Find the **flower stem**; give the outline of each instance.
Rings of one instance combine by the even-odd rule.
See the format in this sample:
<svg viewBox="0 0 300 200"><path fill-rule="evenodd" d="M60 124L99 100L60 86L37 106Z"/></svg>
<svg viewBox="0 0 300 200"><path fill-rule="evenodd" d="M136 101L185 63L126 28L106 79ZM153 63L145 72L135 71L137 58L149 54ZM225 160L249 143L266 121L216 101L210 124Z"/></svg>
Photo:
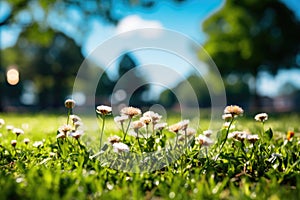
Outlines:
<svg viewBox="0 0 300 200"><path fill-rule="evenodd" d="M141 153L143 153L140 142L139 137L139 131L137 131L137 139Z"/></svg>
<svg viewBox="0 0 300 200"><path fill-rule="evenodd" d="M125 134L124 129L124 124L125 123L121 122L121 127L123 134Z"/></svg>
<svg viewBox="0 0 300 200"><path fill-rule="evenodd" d="M184 132L185 136L185 147L187 147L187 132L186 128Z"/></svg>
<svg viewBox="0 0 300 200"><path fill-rule="evenodd" d="M178 133L176 133L176 136L174 149L176 149L178 140Z"/></svg>
<svg viewBox="0 0 300 200"><path fill-rule="evenodd" d="M265 131L264 126L264 122L262 122L262 129L260 133L261 142L263 143L264 141L263 136Z"/></svg>
<svg viewBox="0 0 300 200"><path fill-rule="evenodd" d="M100 150L101 152L102 143L102 139L104 131L105 123L105 114L102 118L103 120L101 132L100 137Z"/></svg>
<svg viewBox="0 0 300 200"><path fill-rule="evenodd" d="M219 151L219 155L221 152L223 147L227 140L230 128L234 120L234 115L231 120L227 129L225 138L222 143Z"/></svg>
<svg viewBox="0 0 300 200"><path fill-rule="evenodd" d="M148 133L149 133L148 129L148 125L146 123L146 137L148 137Z"/></svg>
<svg viewBox="0 0 300 200"><path fill-rule="evenodd" d="M69 123L70 116L72 112L72 109L70 108L68 109L67 118L67 126Z"/></svg>
<svg viewBox="0 0 300 200"><path fill-rule="evenodd" d="M125 141L127 133L129 129L129 127L131 123L132 117L129 117L129 120L125 133L124 132L123 143Z"/></svg>

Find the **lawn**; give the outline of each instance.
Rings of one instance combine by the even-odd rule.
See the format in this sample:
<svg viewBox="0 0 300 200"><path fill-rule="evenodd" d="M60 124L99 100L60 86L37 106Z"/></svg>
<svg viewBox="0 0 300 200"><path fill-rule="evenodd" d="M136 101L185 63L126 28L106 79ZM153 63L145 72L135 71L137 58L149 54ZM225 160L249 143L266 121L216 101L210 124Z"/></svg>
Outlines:
<svg viewBox="0 0 300 200"><path fill-rule="evenodd" d="M159 124L158 120L154 123L153 113L148 113L144 118L125 112L126 118L116 119L116 124L112 116L108 115L100 109L98 113L98 118L81 116L80 120L76 116L41 114L0 114L1 121L0 136L0 199L7 199L184 199L299 199L300 193L299 123L300 117L296 114L289 114L280 116L270 115L265 119L256 121L253 115L244 112L242 116L234 110L227 119L227 123L220 118L221 126L211 131L207 131L209 120L205 119L200 122L200 128L193 130L192 121L184 121L174 115L160 121L167 121L168 127L163 128L165 124ZM100 139L103 130L102 149L99 149ZM143 124L136 123L138 118ZM11 130L12 126L18 128ZM64 125L68 121L69 126Z"/></svg>

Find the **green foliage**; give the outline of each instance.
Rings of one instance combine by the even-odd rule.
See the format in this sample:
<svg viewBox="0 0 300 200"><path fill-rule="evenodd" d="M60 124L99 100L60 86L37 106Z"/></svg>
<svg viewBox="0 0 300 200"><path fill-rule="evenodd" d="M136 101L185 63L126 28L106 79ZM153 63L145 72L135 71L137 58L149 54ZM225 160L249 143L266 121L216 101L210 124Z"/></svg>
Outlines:
<svg viewBox="0 0 300 200"><path fill-rule="evenodd" d="M67 9L71 8L79 11L80 16L81 20L71 22L74 27L78 28L79 33L86 32L86 29L82 29L81 26L86 26L86 22L90 19L101 18L105 20L110 23L116 24L120 20L119 16L115 15L116 9L118 9L116 5L119 3L112 0L103 1L101 0L89 1L87 2L79 0L66 1L46 0L41 0L37 1L33 0L4 0L4 3L7 3L11 9L7 16L0 22L0 26L12 25L17 26L22 26L26 25L20 15L25 13L30 15L32 24L33 23L42 21L41 26L45 26L47 19L52 16L51 14L67 19L70 17L66 11ZM131 0L125 0L121 3L126 6L131 8L134 7L145 8L151 9L157 2L153 1ZM42 20L35 17L32 12L34 8L38 9L42 16ZM172 2L179 3L185 2L187 0L172 0Z"/></svg>
<svg viewBox="0 0 300 200"><path fill-rule="evenodd" d="M185 104L191 106L191 107L195 106L199 106L194 104L196 99L198 105L198 102L200 107L209 107L211 102L210 101L210 95L207 86L208 83L205 82L205 80L194 75L191 75L185 80L179 83L173 88L172 87L172 91L168 90L168 89L162 92L160 96L160 103L165 106L170 107L174 106L175 103L179 103L176 101L182 100L184 96L184 98ZM192 95L190 93L192 88L194 93L195 91L196 98ZM211 80L214 78L210 76Z"/></svg>
<svg viewBox="0 0 300 200"><path fill-rule="evenodd" d="M15 135L7 131L3 125L0 129L1 134L0 147L0 191L2 199L144 199L158 198L165 199L297 199L299 195L300 180L299 173L300 168L299 151L299 136L297 126L300 116L289 116L276 119L271 118L263 124L249 119L237 118L228 132L247 130L254 134L262 133L264 140L259 140L252 144L246 140L240 140L233 138L228 138L221 153L218 146L224 141L227 129L221 128L217 142L205 151L206 147L200 146L197 142L191 143L190 147L186 149L186 153L167 166L153 172L134 173L115 170L105 165L99 157L90 157L94 152L93 147L89 145L89 138L95 138L99 131L93 130L88 132L79 140L70 137L63 139L56 139L56 133L57 127L65 122L65 117L53 115L10 115L1 116L6 119L6 124L24 128L25 134L18 137L18 143L15 149L10 144L10 140L15 139ZM115 128L112 119L108 117L105 130L110 135L122 135L121 131ZM147 148L148 143L152 148L153 141L162 135L158 133L153 137L143 141L143 148ZM295 127L296 135L288 141L285 134L291 127ZM137 143L132 138L127 140L133 151L140 151ZM94 120L89 118L82 118L86 126L93 127ZM32 146L35 141L43 141L43 145L39 147ZM27 146L21 141L27 136L31 141ZM116 153L116 161L122 165L122 161L131 162L119 158ZM169 140L170 135L165 130L165 139ZM177 118L171 117L170 122L177 121ZM217 134L217 130L213 132L212 139ZM111 154L111 145L106 151Z"/></svg>
<svg viewBox="0 0 300 200"><path fill-rule="evenodd" d="M267 137L268 140L271 140L273 136L273 132L271 128L269 128L265 133Z"/></svg>
<svg viewBox="0 0 300 200"><path fill-rule="evenodd" d="M15 46L3 50L3 59L1 64L6 67L15 64L19 69L21 80L19 87L22 87L22 83L29 81L34 84L35 91L38 96L38 104L43 108L48 106L53 107L60 105L59 102L63 102L66 97L71 91L78 69L83 59L80 48L75 42L64 34L51 30L38 31L39 27L35 24L30 28L25 30L21 33ZM9 87L3 96L7 96L8 91L14 91L14 89L9 90ZM19 98L20 94L14 96Z"/></svg>
<svg viewBox="0 0 300 200"><path fill-rule="evenodd" d="M237 104L242 105L248 102L249 100L250 95L251 97L250 90L248 84L238 79L238 77L235 78L238 80L234 81L225 79L224 82L225 87L226 91L227 103L229 105L233 104L231 105Z"/></svg>
<svg viewBox="0 0 300 200"><path fill-rule="evenodd" d="M208 37L204 47L212 58L223 75L233 73L241 74L246 73L250 73L256 76L259 71L263 69L275 73L282 68L288 68L299 67L296 61L296 57L299 53L300 39L295 33L300 32L300 23L292 11L287 8L285 4L277 0L257 0L253 1L245 0L227 0L221 9L204 21L203 26L203 31L207 33Z"/></svg>
<svg viewBox="0 0 300 200"><path fill-rule="evenodd" d="M176 98L175 94L170 90L164 90L160 95L159 99L160 103L161 104L168 108L172 107L176 102L177 99Z"/></svg>

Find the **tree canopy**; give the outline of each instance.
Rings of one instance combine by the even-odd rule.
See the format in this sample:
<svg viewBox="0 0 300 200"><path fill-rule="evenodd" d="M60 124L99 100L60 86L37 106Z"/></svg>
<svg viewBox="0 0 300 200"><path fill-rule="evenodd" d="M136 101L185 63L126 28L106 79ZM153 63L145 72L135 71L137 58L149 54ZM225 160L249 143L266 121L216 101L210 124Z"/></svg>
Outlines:
<svg viewBox="0 0 300 200"><path fill-rule="evenodd" d="M203 30L207 35L207 39L204 47L212 58L223 75L232 73L239 74L250 73L256 76L260 70L265 70L275 74L279 69L286 68L299 68L300 64L296 57L300 55L300 22L292 11L283 3L277 0L227 0L221 9L204 21L203 26Z"/></svg>
<svg viewBox="0 0 300 200"><path fill-rule="evenodd" d="M38 96L38 103L42 108L49 107L59 107L66 97L70 92L78 69L83 59L80 47L76 44L74 40L62 33L51 30L47 33L53 35L47 43L40 42L44 40L38 40L30 41L31 37L27 37L34 30L30 29L25 29L20 35L16 44L12 47L5 49L2 53L2 64L7 67L13 64L17 66L22 78L21 84L27 81L34 84L34 89ZM9 91L14 91L11 87Z"/></svg>

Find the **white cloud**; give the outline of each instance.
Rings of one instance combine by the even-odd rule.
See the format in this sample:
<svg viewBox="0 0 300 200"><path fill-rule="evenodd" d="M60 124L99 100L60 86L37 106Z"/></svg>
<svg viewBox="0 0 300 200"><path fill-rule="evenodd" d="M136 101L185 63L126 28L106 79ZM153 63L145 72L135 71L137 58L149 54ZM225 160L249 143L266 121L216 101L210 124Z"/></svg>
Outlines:
<svg viewBox="0 0 300 200"><path fill-rule="evenodd" d="M123 18L118 24L116 28L116 34L119 34L124 33L130 31L141 29L149 29L142 32L144 33L142 35L145 37L155 37L160 33L160 29L163 29L163 25L158 21L152 20L146 20L137 15L130 15L128 16Z"/></svg>

